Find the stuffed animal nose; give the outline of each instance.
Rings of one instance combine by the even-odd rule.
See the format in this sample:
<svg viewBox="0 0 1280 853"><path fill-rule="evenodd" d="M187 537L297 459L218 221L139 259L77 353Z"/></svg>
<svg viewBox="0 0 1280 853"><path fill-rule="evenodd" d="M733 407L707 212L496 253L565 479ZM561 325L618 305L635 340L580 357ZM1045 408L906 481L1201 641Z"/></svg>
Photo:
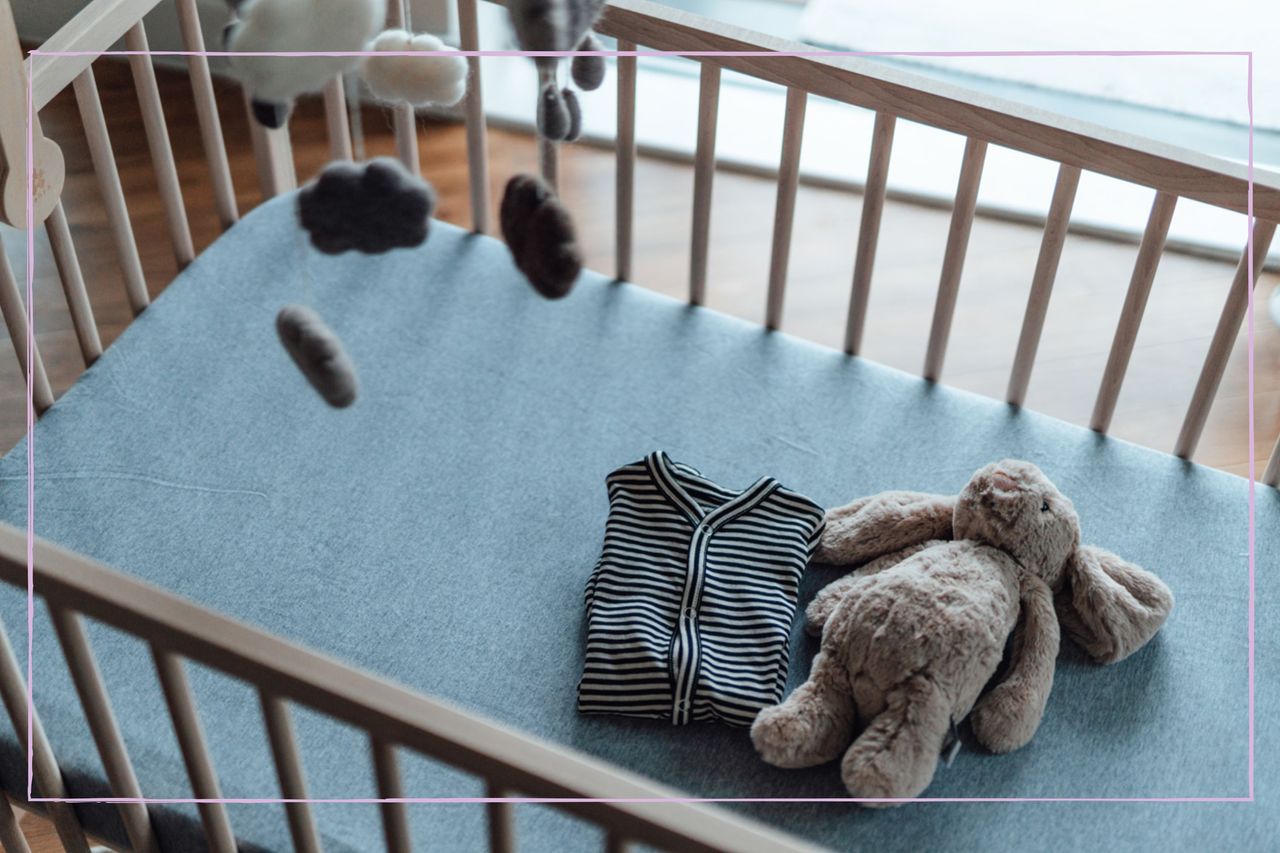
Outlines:
<svg viewBox="0 0 1280 853"><path fill-rule="evenodd" d="M992 485L996 490L1006 492L1016 491L1018 488L1018 483L1009 475L1003 471L997 470L991 474L991 481Z"/></svg>

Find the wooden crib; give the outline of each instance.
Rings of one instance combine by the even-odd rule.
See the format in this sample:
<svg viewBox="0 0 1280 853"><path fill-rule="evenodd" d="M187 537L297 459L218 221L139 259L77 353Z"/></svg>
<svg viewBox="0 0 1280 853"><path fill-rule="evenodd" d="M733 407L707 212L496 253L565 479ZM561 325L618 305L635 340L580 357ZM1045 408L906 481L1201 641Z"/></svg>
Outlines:
<svg viewBox="0 0 1280 853"><path fill-rule="evenodd" d="M709 21L643 0L612 0L597 30L618 40L618 51L654 50L688 54L700 65L699 118L693 172L693 223L688 302L704 302L721 73L728 68L787 90L764 325L779 328L784 304L806 103L812 95L876 111L844 342L847 354L860 353L896 121L901 118L960 134L966 142L922 374L940 380L987 147L1000 145L1060 164L1008 387L1008 403L1024 402L1081 172L1093 171L1157 190L1090 421L1103 434L1111 422L1176 203L1182 197L1255 217L1251 255L1241 256L1173 452L1191 460L1246 312L1250 290L1280 220L1280 176L1256 172L1251 195L1247 167L959 90L854 58L766 55L804 46ZM397 749L419 751L477 775L487 782L490 849L514 850L510 796L562 800L554 804L605 828L610 852L636 842L683 850L791 850L807 846L746 819L695 803L651 802L678 795L645 780L461 712L154 588L38 538L34 546L34 589L50 606L59 640L133 849L158 850L148 812L82 624L88 616L148 642L211 850L233 851L236 845L183 664L190 659L256 686L296 850L319 850L289 706L303 705L367 731L389 851L409 850L406 805L397 768ZM148 294L92 70L93 59L124 37L175 257L181 269L196 257L152 65L142 18L163 0L93 0L41 47L51 55L23 60L8 0L0 0L0 173L3 178L3 218L16 228L44 227L50 241L84 362L91 365L103 351L60 196L64 168L57 146L40 132L39 111L67 86L73 86L134 316L147 309ZM35 712L27 719L27 688L15 653L1 629L0 686L14 728L31 748L34 785L54 802L24 804L48 812L67 851L87 851L85 836L68 804L58 765ZM617 58L616 277L631 278L636 151L636 57ZM206 56L186 57L220 223L226 229L240 218ZM473 56L465 109L473 230L492 232L479 57ZM38 415L54 400L37 347L28 351L26 309L12 268L0 257L0 304ZM269 131L251 122L256 160L267 196L297 186L288 129ZM22 530L0 526L0 579L20 589L28 584L28 545ZM341 80L334 80L324 94L331 156L350 159L352 146ZM404 106L393 113L399 156L415 172L419 162L412 110ZM187 51L205 51L195 0L174 2ZM476 0L457 0L462 49L479 48ZM0 840L10 852L26 850L9 807L0 810ZM541 169L554 183L558 148L540 142ZM27 132L35 151L34 201L28 210ZM1280 440L1261 479L1280 486ZM36 122L27 127L28 80ZM404 20L399 3L391 2L393 23ZM737 56L699 56L708 51L742 52Z"/></svg>

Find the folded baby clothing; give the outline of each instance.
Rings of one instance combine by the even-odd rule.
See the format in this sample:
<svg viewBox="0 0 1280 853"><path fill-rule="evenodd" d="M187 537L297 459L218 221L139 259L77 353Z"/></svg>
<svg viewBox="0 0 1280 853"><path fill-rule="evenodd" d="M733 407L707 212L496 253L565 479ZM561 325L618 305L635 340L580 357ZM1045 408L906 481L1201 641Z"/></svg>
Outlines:
<svg viewBox="0 0 1280 853"><path fill-rule="evenodd" d="M720 487L689 466L672 461L664 452L653 452L641 461L616 469L606 480L610 504L602 552L586 587L587 647L578 700L579 711L665 719L676 725L713 720L748 726L760 709L780 702L786 681L789 637L797 603L799 582L823 530L824 509L766 476L740 492Z"/></svg>

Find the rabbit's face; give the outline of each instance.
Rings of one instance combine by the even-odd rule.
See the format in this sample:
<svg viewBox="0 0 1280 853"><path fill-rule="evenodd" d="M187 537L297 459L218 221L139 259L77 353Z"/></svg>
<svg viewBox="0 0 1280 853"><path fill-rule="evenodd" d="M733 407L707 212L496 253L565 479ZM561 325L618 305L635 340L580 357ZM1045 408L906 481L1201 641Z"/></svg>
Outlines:
<svg viewBox="0 0 1280 853"><path fill-rule="evenodd" d="M1052 587L1057 588L1065 563L1079 544L1079 521L1072 504L1034 464L1018 460L1003 460L978 469L958 499L954 518L955 536L986 542L1009 553L1025 568L1037 574Z"/></svg>

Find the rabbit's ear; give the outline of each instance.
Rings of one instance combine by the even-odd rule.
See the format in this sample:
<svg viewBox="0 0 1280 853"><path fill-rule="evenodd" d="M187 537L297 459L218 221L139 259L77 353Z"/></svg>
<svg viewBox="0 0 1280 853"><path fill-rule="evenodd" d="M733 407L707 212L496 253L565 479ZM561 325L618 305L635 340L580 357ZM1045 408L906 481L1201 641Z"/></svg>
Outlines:
<svg viewBox="0 0 1280 853"><path fill-rule="evenodd" d="M1171 590L1155 575L1103 549L1092 546L1082 546L1067 560L1065 582L1055 599L1059 620L1066 634L1096 662L1104 664L1117 662L1140 648L1153 637L1168 617L1174 602Z"/></svg>
<svg viewBox="0 0 1280 853"><path fill-rule="evenodd" d="M916 492L890 491L862 499L827 512L825 528L814 556L815 560L838 565L853 565L930 540L948 540L952 538L952 520L957 498Z"/></svg>

